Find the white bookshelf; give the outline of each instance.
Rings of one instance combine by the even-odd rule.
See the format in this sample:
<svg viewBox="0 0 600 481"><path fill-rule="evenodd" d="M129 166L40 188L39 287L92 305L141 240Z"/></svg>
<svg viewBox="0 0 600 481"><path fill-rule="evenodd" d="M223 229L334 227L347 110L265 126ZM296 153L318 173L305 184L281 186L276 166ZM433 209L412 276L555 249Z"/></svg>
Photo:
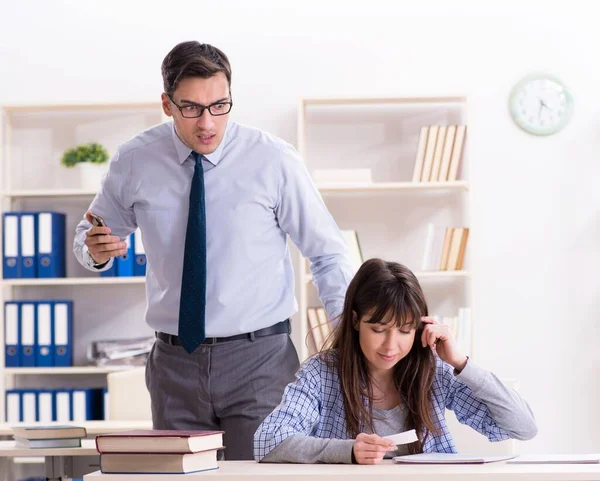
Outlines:
<svg viewBox="0 0 600 481"><path fill-rule="evenodd" d="M409 191L450 191L454 190L463 191L468 191L469 187L467 182L463 181L457 181L453 182L440 182L418 183L409 182L349 183L341 182L317 183L320 192L326 194L340 192L356 193L365 192L371 192L375 193L380 192Z"/></svg>
<svg viewBox="0 0 600 481"><path fill-rule="evenodd" d="M12 368L5 368L3 372L5 376L30 375L83 375L104 374L131 369L131 367L125 367L105 366L101 367L91 366L74 366L72 367L34 367Z"/></svg>
<svg viewBox="0 0 600 481"><path fill-rule="evenodd" d="M27 198L62 198L77 197L92 198L96 195L97 191L95 190L71 188L72 189L60 189L18 190L6 192L0 195L6 198L12 199Z"/></svg>
<svg viewBox="0 0 600 481"><path fill-rule="evenodd" d="M149 420L126 420L118 421L90 421L76 422L77 426L84 427L89 437L92 436L120 431L135 429L152 429L152 422ZM0 424L0 436L12 436L12 426L30 426L30 423L15 423L14 425ZM47 423L47 425L60 424L62 423Z"/></svg>
<svg viewBox="0 0 600 481"><path fill-rule="evenodd" d="M425 281L429 279L448 279L469 277L469 272L464 270L457 270L453 271L414 271L415 276L421 281ZM313 279L312 274L308 273L305 277L305 283L312 283Z"/></svg>
<svg viewBox="0 0 600 481"><path fill-rule="evenodd" d="M138 284L145 284L145 278L140 276L134 277L111 277L89 276L87 277L46 278L16 279L2 279L2 286L8 287L41 286L79 286L92 285L96 286L109 285Z"/></svg>
<svg viewBox="0 0 600 481"><path fill-rule="evenodd" d="M0 369L0 427L5 421L5 392L10 388L105 387L107 374L127 367L97 367L87 365L86 352L89 343L95 340L150 336L154 333L144 322L145 300L145 277L102 277L80 266L72 253L72 244L76 226L82 218L99 187L83 186L78 169L67 169L59 163L64 151L83 143L95 141L104 145L112 156L119 145L138 133L165 120L160 102L140 103L1 106L0 114L0 214L6 211L28 211L51 210L66 213L66 261L67 278L4 279L0 272ZM73 336L74 366L50 368L31 367L23 368L5 368L4 321L4 301L21 300L34 300L73 299ZM89 424L94 432L109 431L120 428L109 421L94 421ZM139 426L148 427L150 423L144 422ZM123 427L136 427L130 423Z"/></svg>
<svg viewBox="0 0 600 481"><path fill-rule="evenodd" d="M379 257L404 264L415 273L425 293L431 314L456 314L459 307L472 307L469 265L469 253L473 238L470 234L463 269L454 271L422 271L422 264L428 223L450 227L464 226L471 228L469 216L470 188L468 170L467 139L457 181L441 182L412 182L420 129L426 125L468 125L466 96L441 96L436 97L363 98L323 98L301 99L298 111L298 149L311 175L318 169L371 169L372 177L369 181L323 181L319 179L316 183L325 203L340 228L356 230L364 258ZM307 260L297 251L297 289L299 312L294 318L293 339L302 362L311 354L312 340L309 335L307 308L321 306Z"/></svg>

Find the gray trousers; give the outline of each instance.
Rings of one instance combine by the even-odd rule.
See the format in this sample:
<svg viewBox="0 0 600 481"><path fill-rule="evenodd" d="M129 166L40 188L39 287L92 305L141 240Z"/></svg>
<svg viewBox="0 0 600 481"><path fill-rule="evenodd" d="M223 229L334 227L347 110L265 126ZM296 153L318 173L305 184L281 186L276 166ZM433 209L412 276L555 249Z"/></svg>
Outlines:
<svg viewBox="0 0 600 481"><path fill-rule="evenodd" d="M146 383L151 397L153 424L154 429L197 430L224 430L225 460L253 460L253 435L262 421L281 401L284 387L292 381L299 366L298 355L288 334L277 334L249 340L239 340L210 345L200 345L193 354L189 354L180 346L173 346L161 340L157 339L150 353L146 367Z"/></svg>

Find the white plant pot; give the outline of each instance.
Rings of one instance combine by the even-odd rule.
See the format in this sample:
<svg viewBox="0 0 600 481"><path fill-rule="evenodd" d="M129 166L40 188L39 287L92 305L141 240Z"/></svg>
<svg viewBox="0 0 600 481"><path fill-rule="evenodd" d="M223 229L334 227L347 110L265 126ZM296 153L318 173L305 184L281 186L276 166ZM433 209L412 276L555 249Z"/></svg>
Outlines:
<svg viewBox="0 0 600 481"><path fill-rule="evenodd" d="M97 191L100 187L102 179L107 171L108 169L108 162L100 164L86 162L82 162L77 166L80 170L80 178L81 188L85 190L92 190Z"/></svg>

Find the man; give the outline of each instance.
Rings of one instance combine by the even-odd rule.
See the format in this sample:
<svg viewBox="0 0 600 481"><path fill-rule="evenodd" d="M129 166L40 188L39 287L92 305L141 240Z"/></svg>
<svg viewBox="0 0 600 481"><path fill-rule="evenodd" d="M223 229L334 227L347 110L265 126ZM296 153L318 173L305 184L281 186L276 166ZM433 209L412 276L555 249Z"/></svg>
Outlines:
<svg viewBox="0 0 600 481"><path fill-rule="evenodd" d="M147 257L147 322L156 332L157 338L146 366L146 378L152 401L154 429L193 429L224 430L225 459L253 459L253 434L260 423L280 402L284 387L293 380L299 359L289 336L289 317L297 310L292 263L286 244L286 233L312 262L312 272L322 301L331 319L342 312L344 294L353 274L344 240L297 154L289 144L261 131L228 120L232 105L230 64L224 53L210 45L187 41L174 47L163 61L162 110L174 120L151 128L123 144L110 162L109 172L76 233L74 251L80 263L92 271L110 269L114 258L125 253L124 237L140 227ZM103 218L107 227L91 226L91 212Z"/></svg>

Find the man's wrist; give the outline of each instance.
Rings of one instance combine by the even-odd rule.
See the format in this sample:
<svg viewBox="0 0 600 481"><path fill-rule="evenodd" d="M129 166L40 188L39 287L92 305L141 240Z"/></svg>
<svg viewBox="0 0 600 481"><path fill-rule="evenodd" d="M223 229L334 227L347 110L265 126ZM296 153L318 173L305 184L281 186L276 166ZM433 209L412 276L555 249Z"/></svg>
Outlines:
<svg viewBox="0 0 600 481"><path fill-rule="evenodd" d="M108 260L102 263L97 263L89 252L90 251L87 251L87 255L91 266L97 269L103 268L109 261Z"/></svg>

